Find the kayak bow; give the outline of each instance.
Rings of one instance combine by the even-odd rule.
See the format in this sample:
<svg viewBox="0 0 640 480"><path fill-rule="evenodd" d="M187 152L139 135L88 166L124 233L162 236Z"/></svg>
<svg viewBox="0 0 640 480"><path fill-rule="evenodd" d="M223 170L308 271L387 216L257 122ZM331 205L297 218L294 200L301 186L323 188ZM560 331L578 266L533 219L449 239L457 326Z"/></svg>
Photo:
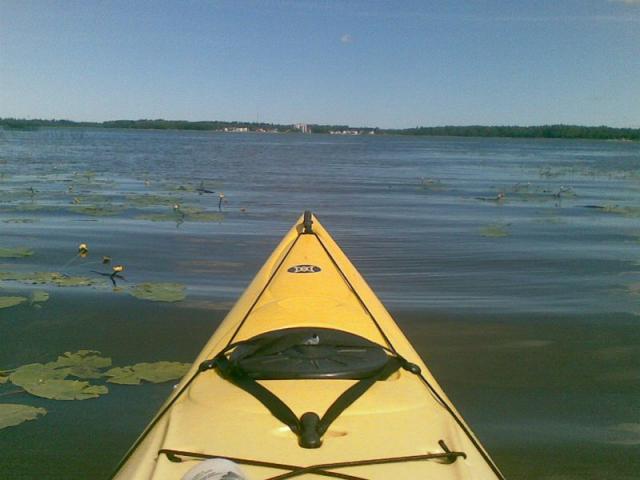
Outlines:
<svg viewBox="0 0 640 480"><path fill-rule="evenodd" d="M501 473L377 297L317 219L308 212L289 231L203 349L185 377L120 464L114 479L181 479L208 458L227 459L239 464L249 480L294 478L395 479L503 479Z"/></svg>

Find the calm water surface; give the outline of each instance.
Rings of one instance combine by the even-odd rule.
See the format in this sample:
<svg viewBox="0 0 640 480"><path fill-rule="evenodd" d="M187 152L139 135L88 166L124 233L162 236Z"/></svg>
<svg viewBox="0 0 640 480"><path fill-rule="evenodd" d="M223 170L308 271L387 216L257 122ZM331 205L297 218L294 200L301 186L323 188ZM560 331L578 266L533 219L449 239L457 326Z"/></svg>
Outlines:
<svg viewBox="0 0 640 480"><path fill-rule="evenodd" d="M28 303L0 310L0 370L54 359L65 350L97 349L120 365L159 360L191 362L270 252L304 209L312 208L382 299L509 479L632 479L640 467L640 144L580 141L228 134L183 132L45 129L31 132L0 131L0 247L28 246L35 254L21 259L0 258L0 272L54 271L95 277L103 254L126 266L124 287L141 282L178 282L187 286L186 300L172 304L143 301L108 286L66 288L38 285L52 296L37 309ZM12 385L0 385L0 402L30 404L48 409L46 417L0 431L0 478L104 479L168 395L172 384L110 387L110 393L94 401L60 402L15 393ZM0 295L28 295L34 286L0 281ZM174 213L174 202L183 210L205 212L207 222ZM90 257L72 260L81 241L90 245ZM224 192L226 202L218 212L218 193ZM199 186L216 193L197 193Z"/></svg>

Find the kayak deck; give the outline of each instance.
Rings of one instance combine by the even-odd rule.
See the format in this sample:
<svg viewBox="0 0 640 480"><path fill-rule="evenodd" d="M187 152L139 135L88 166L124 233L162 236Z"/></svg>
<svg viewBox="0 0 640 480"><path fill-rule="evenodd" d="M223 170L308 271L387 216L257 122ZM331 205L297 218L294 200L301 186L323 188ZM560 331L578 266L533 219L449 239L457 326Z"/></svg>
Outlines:
<svg viewBox="0 0 640 480"><path fill-rule="evenodd" d="M310 216L299 221L285 237L209 341L186 376L160 412L129 453L115 478L122 479L179 479L203 458L214 456L239 461L250 480L277 478L298 468L328 464L332 466L297 472L296 478L324 478L328 477L371 479L494 479L503 477L381 303L316 218ZM416 372L400 367L383 380L376 381L358 398L346 407L329 426L319 448L302 448L295 432L270 412L260 400L224 377L218 369L199 367L224 351L267 332L301 328L338 330L356 335L384 348L389 354L417 366ZM280 398L298 418L310 411L322 416L345 391L357 383L357 379L295 379L259 380L259 384ZM385 460L372 465L371 460Z"/></svg>

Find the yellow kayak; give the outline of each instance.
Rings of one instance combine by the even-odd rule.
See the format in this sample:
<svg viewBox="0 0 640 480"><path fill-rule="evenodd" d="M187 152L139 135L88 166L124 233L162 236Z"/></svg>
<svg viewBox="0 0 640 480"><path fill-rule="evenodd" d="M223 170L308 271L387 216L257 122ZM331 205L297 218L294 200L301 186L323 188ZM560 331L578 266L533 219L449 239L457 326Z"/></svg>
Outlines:
<svg viewBox="0 0 640 480"><path fill-rule="evenodd" d="M352 480L481 479L504 478L382 304L314 215L306 211L295 226L288 232L204 348L185 377L119 465L114 479L241 479L254 480L343 478ZM234 465L226 474L217 474L206 465Z"/></svg>

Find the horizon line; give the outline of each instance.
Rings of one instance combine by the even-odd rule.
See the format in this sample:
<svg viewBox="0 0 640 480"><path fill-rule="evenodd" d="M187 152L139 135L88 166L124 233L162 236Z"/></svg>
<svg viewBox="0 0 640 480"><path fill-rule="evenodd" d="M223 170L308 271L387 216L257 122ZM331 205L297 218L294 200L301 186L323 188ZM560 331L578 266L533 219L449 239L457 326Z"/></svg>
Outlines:
<svg viewBox="0 0 640 480"><path fill-rule="evenodd" d="M294 126L298 125L321 126L325 127L332 126L346 127L350 129L385 130L410 130L424 128L467 128L471 127L492 128L502 127L515 128L529 128L558 126L569 127L592 128L602 128L626 130L640 130L640 126L613 127L605 124L584 124L562 123L516 124L449 124L427 125L418 125L411 127L389 127L367 126L352 126L347 124L335 123L300 122L284 123L261 121L229 120L193 120L158 118L122 118L107 120L73 120L66 118L35 118L37 117L25 118L5 116L0 117L0 122L12 120L30 122L34 121L103 124L113 122L142 122L146 121L163 122L200 123L229 123L253 125Z"/></svg>

